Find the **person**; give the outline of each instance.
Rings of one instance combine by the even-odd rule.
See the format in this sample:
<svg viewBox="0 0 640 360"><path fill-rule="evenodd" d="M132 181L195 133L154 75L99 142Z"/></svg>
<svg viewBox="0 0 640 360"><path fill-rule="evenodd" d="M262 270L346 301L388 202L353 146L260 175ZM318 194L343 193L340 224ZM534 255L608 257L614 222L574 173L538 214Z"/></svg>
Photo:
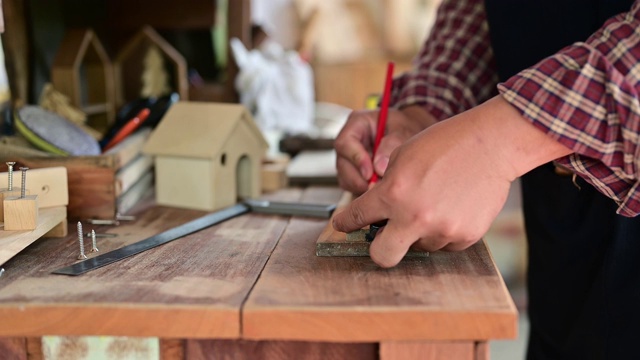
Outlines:
<svg viewBox="0 0 640 360"><path fill-rule="evenodd" d="M443 0L438 10L435 25L410 70L395 79L386 132L374 159L371 150L378 112L353 111L335 142L339 185L359 196L333 219L335 229L348 232L385 219L388 224L378 232L370 247L371 258L382 267L394 267L411 247L429 251L466 249L482 237L505 202L512 181L521 180L528 249L527 289L530 330L527 353L528 359L623 359L637 357L638 324L640 316L640 216L640 100L640 0ZM368 180L374 171L382 178L368 190ZM578 177L563 175L569 171Z"/></svg>

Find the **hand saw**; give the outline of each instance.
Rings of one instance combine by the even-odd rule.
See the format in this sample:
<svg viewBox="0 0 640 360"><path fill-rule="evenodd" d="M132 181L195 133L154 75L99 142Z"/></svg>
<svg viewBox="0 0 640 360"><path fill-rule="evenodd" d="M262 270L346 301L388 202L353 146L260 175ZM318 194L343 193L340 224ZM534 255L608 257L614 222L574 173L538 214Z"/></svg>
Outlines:
<svg viewBox="0 0 640 360"><path fill-rule="evenodd" d="M244 202L222 209L161 233L104 254L55 270L52 274L58 274L76 276L113 263L196 232L241 215L251 212L271 214L304 216L325 218L329 218L335 209L336 205L277 202L262 200L245 200Z"/></svg>

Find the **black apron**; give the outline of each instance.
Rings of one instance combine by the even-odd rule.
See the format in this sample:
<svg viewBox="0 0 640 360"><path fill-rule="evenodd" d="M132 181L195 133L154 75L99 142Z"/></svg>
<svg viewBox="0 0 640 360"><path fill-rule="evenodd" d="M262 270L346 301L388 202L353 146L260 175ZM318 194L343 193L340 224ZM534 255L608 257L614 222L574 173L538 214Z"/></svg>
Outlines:
<svg viewBox="0 0 640 360"><path fill-rule="evenodd" d="M527 359L625 359L640 358L640 218L626 218L616 214L616 204L579 178L580 191L572 182L571 177L556 175L552 164L547 164L531 171L521 178L529 261L527 278L528 298L528 310L531 326ZM621 12L630 11L633 0L485 0L492 44L501 81L576 41L584 41L610 17Z"/></svg>

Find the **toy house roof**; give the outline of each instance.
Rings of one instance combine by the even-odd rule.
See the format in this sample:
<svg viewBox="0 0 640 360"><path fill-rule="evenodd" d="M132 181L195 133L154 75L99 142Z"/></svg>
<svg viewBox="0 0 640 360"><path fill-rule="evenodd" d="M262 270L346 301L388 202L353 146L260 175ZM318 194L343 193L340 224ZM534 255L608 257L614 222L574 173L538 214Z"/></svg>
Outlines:
<svg viewBox="0 0 640 360"><path fill-rule="evenodd" d="M260 130L256 125L251 115L244 106L237 104L202 102L193 102L181 101L171 106L159 124L154 130L143 148L143 153L158 155L203 158L215 158L240 122L246 123L256 139L247 143L247 148L254 146L267 150L268 145ZM239 141L247 141L245 138Z"/></svg>
<svg viewBox="0 0 640 360"><path fill-rule="evenodd" d="M66 31L65 35L53 62L53 68L71 68L75 69L79 68L84 60L93 63L100 62L111 66L110 60L102 44L92 29L70 29Z"/></svg>

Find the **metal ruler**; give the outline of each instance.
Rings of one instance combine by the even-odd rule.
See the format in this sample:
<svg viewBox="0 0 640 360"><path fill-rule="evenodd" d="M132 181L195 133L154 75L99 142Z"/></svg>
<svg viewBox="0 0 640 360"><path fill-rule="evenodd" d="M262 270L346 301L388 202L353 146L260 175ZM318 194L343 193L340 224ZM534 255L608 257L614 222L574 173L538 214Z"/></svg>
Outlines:
<svg viewBox="0 0 640 360"><path fill-rule="evenodd" d="M76 276L121 260L180 238L233 218L250 212L285 215L292 215L329 218L335 209L335 204L326 205L322 204L289 203L258 200L247 200L242 203L222 209L161 233L104 254L55 270L52 274L58 274Z"/></svg>

